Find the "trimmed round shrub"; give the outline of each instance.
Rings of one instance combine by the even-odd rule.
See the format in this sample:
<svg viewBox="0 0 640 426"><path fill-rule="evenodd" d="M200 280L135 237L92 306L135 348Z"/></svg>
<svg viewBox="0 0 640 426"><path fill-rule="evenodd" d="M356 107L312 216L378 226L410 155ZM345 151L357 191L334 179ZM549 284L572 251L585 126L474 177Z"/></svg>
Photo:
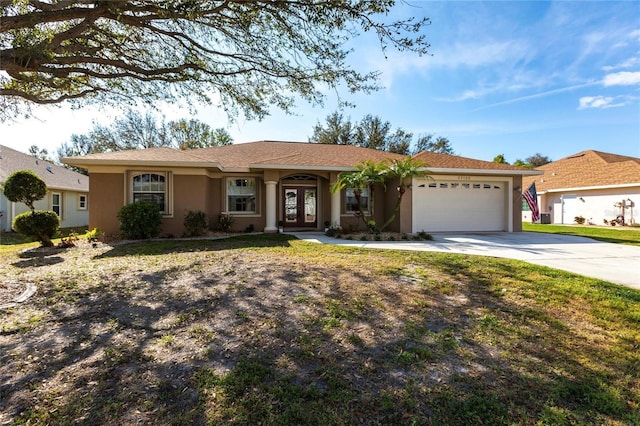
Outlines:
<svg viewBox="0 0 640 426"><path fill-rule="evenodd" d="M46 183L37 175L33 172L28 170L23 170L12 173L6 180L3 189L5 195L11 202L22 202L28 206L31 210L34 210L33 202L44 198L47 192Z"/></svg>
<svg viewBox="0 0 640 426"><path fill-rule="evenodd" d="M156 237L160 234L161 230L162 218L159 207L155 204L144 202L136 202L124 206L120 209L117 215L120 222L120 228L123 238L128 239L146 239Z"/></svg>
<svg viewBox="0 0 640 426"><path fill-rule="evenodd" d="M184 236L189 237L201 236L206 234L208 229L208 221L206 213L202 211L188 211L185 217L184 222L185 231L184 232Z"/></svg>
<svg viewBox="0 0 640 426"><path fill-rule="evenodd" d="M49 247L53 246L51 240L59 228L59 217L55 212L51 211L34 210L17 215L14 219L11 227L16 231L28 237L40 242L42 246Z"/></svg>

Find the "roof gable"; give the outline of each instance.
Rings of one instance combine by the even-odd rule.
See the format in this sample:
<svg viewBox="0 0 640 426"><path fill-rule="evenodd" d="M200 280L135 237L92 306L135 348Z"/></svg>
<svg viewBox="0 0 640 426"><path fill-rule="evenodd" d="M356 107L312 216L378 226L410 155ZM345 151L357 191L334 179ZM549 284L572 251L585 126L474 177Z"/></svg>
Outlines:
<svg viewBox="0 0 640 426"><path fill-rule="evenodd" d="M22 170L30 170L40 177L50 189L68 190L82 192L88 192L89 188L89 177L84 175L63 167L4 146L0 144L0 183L4 183L7 178L14 172Z"/></svg>
<svg viewBox="0 0 640 426"><path fill-rule="evenodd" d="M586 150L536 168L543 171L544 175L534 178L527 178L523 181L523 185L528 186L535 181L538 192L570 188L578 188L608 186L636 184L640 185L640 158L619 155L591 150Z"/></svg>

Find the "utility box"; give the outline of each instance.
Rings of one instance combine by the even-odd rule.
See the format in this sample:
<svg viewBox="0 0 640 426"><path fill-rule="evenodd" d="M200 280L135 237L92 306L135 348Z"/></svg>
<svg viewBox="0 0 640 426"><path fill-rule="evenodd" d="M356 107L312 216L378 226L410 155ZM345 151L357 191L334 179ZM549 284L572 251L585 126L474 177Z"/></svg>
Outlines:
<svg viewBox="0 0 640 426"><path fill-rule="evenodd" d="M551 222L551 217L550 213L542 213L540 216L540 223L543 224L550 224Z"/></svg>

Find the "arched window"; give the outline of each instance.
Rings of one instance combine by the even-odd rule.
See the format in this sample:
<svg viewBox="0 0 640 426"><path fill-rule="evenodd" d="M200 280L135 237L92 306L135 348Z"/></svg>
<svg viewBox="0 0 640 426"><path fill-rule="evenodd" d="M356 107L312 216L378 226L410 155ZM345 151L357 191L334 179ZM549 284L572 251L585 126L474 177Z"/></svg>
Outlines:
<svg viewBox="0 0 640 426"><path fill-rule="evenodd" d="M163 173L139 173L132 176L132 202L138 202L142 201L158 205L161 213L166 214L168 213L167 202L167 188L166 175Z"/></svg>

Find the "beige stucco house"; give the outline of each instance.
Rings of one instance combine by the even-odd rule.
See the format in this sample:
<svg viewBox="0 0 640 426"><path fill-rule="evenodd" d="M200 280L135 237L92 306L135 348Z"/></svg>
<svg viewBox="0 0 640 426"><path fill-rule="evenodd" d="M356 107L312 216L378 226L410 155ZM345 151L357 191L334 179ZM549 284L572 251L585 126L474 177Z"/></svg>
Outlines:
<svg viewBox="0 0 640 426"><path fill-rule="evenodd" d="M19 170L29 170L35 173L46 183L48 191L44 199L34 202L34 208L41 210L53 210L60 216L60 224L61 228L86 227L89 222L89 178L79 173L4 146L0 145L0 231L10 232L13 219L19 214L28 211L28 207L24 204L9 201L5 196L1 188L8 176Z"/></svg>
<svg viewBox="0 0 640 426"><path fill-rule="evenodd" d="M61 159L65 163L88 169L90 174L90 227L98 227L109 235L120 232L116 214L123 205L140 200L157 203L163 215L163 232L177 236L182 235L184 218L188 211L205 211L213 225L222 214L234 216L234 229L241 230L251 227L268 232L276 232L280 223L289 230L323 230L326 224L345 228L358 226L352 191L348 189L332 194L329 187L342 172L354 170L354 166L366 160L379 161L403 157L398 154L346 145L330 145L290 142L261 141L186 151L163 148L106 153ZM392 230L406 233L448 231L518 231L522 230L520 194L523 176L540 173L511 166L443 154L421 153L417 157L426 163L431 174L429 178L415 178L404 198L400 214L391 226ZM397 195L394 183L362 195L376 222L380 223L391 214Z"/></svg>
<svg viewBox="0 0 640 426"><path fill-rule="evenodd" d="M522 184L526 188L535 181L538 197L538 202L543 221L558 224L574 224L576 217L582 217L588 222L599 225L623 215L626 224L638 222L640 214L635 207L640 200L640 158L619 155L591 150L586 150L537 168L544 173L539 176L526 176ZM523 210L523 220L531 221L530 211Z"/></svg>

